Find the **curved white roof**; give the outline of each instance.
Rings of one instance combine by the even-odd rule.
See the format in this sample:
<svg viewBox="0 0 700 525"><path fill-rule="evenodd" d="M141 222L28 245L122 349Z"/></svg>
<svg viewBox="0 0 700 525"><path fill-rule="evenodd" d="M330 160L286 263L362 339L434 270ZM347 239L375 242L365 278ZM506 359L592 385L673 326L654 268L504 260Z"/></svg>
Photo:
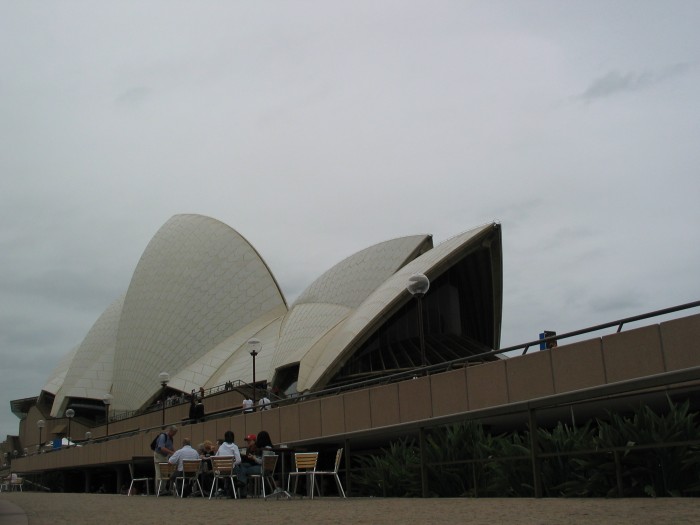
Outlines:
<svg viewBox="0 0 700 525"><path fill-rule="evenodd" d="M62 358L53 370L43 387L42 390L54 395L59 391L68 372L73 359L78 350L79 347L75 347Z"/></svg>
<svg viewBox="0 0 700 525"><path fill-rule="evenodd" d="M270 270L255 249L239 233L219 221L199 215L176 215L166 222L149 243L137 265L126 293L106 309L77 348L68 354L55 369L42 390L55 395L52 416L62 413L71 398L102 400L106 392L113 394L113 410L134 410L149 404L160 391L159 372L170 373L169 387L183 392L220 385L230 380L252 381L252 363L247 341L256 337L263 344L256 361L256 379L272 381L278 370L299 364L297 391L322 388L348 359L386 319L411 298L404 286L412 273L423 272L433 279L451 267L480 242L480 234L491 228L491 224L466 232L433 248L431 235L408 236L380 243L347 257L310 284L289 309Z"/></svg>
<svg viewBox="0 0 700 525"><path fill-rule="evenodd" d="M273 368L279 368L302 360L307 353L326 333L343 320L353 311L388 278L409 261L426 251L432 249L432 237L427 234L395 239L377 244L348 257L326 272L309 286L295 302L284 321L278 345L278 352L273 363Z"/></svg>
<svg viewBox="0 0 700 525"><path fill-rule="evenodd" d="M50 415L56 417L64 412L66 400L71 397L90 398L100 400L111 391L114 357L117 329L124 300L123 295L111 304L94 324L77 350L61 387L56 394Z"/></svg>
<svg viewBox="0 0 700 525"><path fill-rule="evenodd" d="M340 366L343 358L350 355L371 331L377 327L381 320L396 309L398 304L403 304L413 298L405 288L409 277L416 273L423 273L433 278L441 273L440 266L444 265L445 269L453 263L453 259L461 256L463 251L470 246L472 239L478 239L479 234L492 228L491 223L464 233L446 241L407 264L394 273L340 324L334 330L319 348L311 349L300 362L300 366L297 390L302 391L323 386Z"/></svg>
<svg viewBox="0 0 700 525"><path fill-rule="evenodd" d="M158 374L163 371L174 374L190 365L243 327L269 312L287 305L267 266L252 246L237 232L219 221L198 215L177 215L170 219L152 239L137 266L126 294L117 336L113 390L115 410L138 408L159 391Z"/></svg>

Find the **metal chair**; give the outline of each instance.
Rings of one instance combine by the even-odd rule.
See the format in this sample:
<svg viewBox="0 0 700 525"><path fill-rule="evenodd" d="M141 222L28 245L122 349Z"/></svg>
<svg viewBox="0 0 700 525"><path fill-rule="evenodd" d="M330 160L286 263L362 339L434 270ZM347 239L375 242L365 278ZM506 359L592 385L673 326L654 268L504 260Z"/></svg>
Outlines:
<svg viewBox="0 0 700 525"><path fill-rule="evenodd" d="M265 482L266 480L273 494L277 487L274 479L274 475L278 459L278 455L274 454L262 454L261 474L252 474L247 477L254 482L253 492L258 495L262 492L262 497L266 499L267 495L265 489Z"/></svg>
<svg viewBox="0 0 700 525"><path fill-rule="evenodd" d="M184 490L185 484L188 480L192 484L196 484L199 488L200 494L204 495L198 476L201 466L201 459L196 459L194 460L182 460L183 469L174 481L175 491L177 494L177 485L178 481L182 482L180 489L180 498L184 497Z"/></svg>
<svg viewBox="0 0 700 525"><path fill-rule="evenodd" d="M234 498L237 499L238 497L236 490L235 481L237 477L234 473L234 456L212 456L210 458L214 475L210 492L209 499L217 492L219 479L229 479L233 490Z"/></svg>
<svg viewBox="0 0 700 525"><path fill-rule="evenodd" d="M134 465L130 462L129 467L130 474L132 479L127 494L129 496L131 496L134 483L137 482L145 482L146 490L147 495L150 495L149 483L152 478L148 477L144 477L136 478L134 476Z"/></svg>
<svg viewBox="0 0 700 525"><path fill-rule="evenodd" d="M289 491L292 478L295 478L295 485L293 493L296 493L298 479L301 475L307 478L307 492L313 500L316 467L318 459L318 452L307 452L305 453L295 453L294 455L295 471L289 473L287 490Z"/></svg>
<svg viewBox="0 0 700 525"><path fill-rule="evenodd" d="M341 484L338 474L342 457L343 452L343 448L338 448L335 459L334 467L332 471L315 471L314 476L333 476L335 480L339 495L344 498L346 497L345 493Z"/></svg>
<svg viewBox="0 0 700 525"><path fill-rule="evenodd" d="M161 488L164 483L168 483L172 474L175 472L175 466L167 462L158 463L158 468L160 473L160 477L156 491L156 496L159 497L161 493ZM177 496L177 487L174 483L174 491Z"/></svg>
<svg viewBox="0 0 700 525"><path fill-rule="evenodd" d="M11 479L10 482L10 489L11 491L15 491L19 489L19 491L23 492L23 485L24 479L20 477L16 477L18 478Z"/></svg>

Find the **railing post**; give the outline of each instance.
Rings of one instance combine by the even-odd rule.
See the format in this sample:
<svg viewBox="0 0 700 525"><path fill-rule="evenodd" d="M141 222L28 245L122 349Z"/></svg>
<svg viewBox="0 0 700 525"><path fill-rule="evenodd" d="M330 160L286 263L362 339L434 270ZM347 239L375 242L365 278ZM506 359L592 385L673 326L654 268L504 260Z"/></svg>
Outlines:
<svg viewBox="0 0 700 525"><path fill-rule="evenodd" d="M617 450L613 452L614 456L615 469L616 475L616 480L618 495L618 497L622 498L624 493L622 477L622 469L620 457L619 453Z"/></svg>
<svg viewBox="0 0 700 525"><path fill-rule="evenodd" d="M424 498L429 498L428 473L426 461L426 447L425 428L421 427L419 430L420 461L421 478L422 496Z"/></svg>
<svg viewBox="0 0 700 525"><path fill-rule="evenodd" d="M350 444L350 440L345 438L344 443L344 448L345 470L345 479L346 495L351 496L351 460L350 453L351 455Z"/></svg>
<svg viewBox="0 0 700 525"><path fill-rule="evenodd" d="M533 484L535 495L534 493L535 498L542 498L542 488L540 464L537 456L538 440L538 428L534 409L529 409L528 412L529 418L530 440L530 448L533 477Z"/></svg>

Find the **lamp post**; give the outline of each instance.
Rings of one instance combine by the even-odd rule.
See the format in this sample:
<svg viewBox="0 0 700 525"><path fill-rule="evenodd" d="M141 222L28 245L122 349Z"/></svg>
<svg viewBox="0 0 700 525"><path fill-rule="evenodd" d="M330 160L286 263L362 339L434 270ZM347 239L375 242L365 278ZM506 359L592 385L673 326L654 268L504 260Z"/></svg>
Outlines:
<svg viewBox="0 0 700 525"><path fill-rule="evenodd" d="M41 449L42 443L42 432L45 425L45 421L40 419L36 423L39 430L39 449Z"/></svg>
<svg viewBox="0 0 700 525"><path fill-rule="evenodd" d="M159 380L161 384L162 388L161 396L162 408L162 424L164 427L165 421L165 390L167 385L169 381L169 374L166 372L161 372L159 375Z"/></svg>
<svg viewBox="0 0 700 525"><path fill-rule="evenodd" d="M109 393L104 396L103 401L103 402L105 406L106 418L106 436L109 436L109 413L111 402L112 404L113 396Z"/></svg>
<svg viewBox="0 0 700 525"><path fill-rule="evenodd" d="M248 343L250 351L249 352L253 359L253 380L252 389L253 391L252 396L253 406L253 410L255 410L256 400L256 357L259 353L261 348L261 342L257 339L249 339Z"/></svg>
<svg viewBox="0 0 700 525"><path fill-rule="evenodd" d="M66 410L65 415L68 419L68 446L70 447L72 439L71 438L71 421L74 416L75 416L75 412L73 409L70 409Z"/></svg>
<svg viewBox="0 0 700 525"><path fill-rule="evenodd" d="M424 367L427 365L426 358L422 305L422 299L428 291L430 284L429 278L422 274L415 274L410 277L406 288L417 301L419 332L419 336L421 359L421 366Z"/></svg>

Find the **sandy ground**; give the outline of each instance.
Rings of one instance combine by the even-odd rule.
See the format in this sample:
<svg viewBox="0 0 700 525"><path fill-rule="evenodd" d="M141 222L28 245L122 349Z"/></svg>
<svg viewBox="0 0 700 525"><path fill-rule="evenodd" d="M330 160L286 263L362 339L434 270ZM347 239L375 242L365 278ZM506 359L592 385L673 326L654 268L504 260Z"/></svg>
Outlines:
<svg viewBox="0 0 700 525"><path fill-rule="evenodd" d="M393 524L410 523L433 524L562 524L628 524L633 525L700 524L700 499L688 498L626 499L432 499L335 498L282 500L239 500L187 498L183 500L171 497L38 493L0 493L0 523L22 523L23 517L19 520L8 511L18 506L25 511L29 525L135 524L187 524L214 523L218 525L243 523L248 524ZM7 512L3 521L2 508Z"/></svg>

